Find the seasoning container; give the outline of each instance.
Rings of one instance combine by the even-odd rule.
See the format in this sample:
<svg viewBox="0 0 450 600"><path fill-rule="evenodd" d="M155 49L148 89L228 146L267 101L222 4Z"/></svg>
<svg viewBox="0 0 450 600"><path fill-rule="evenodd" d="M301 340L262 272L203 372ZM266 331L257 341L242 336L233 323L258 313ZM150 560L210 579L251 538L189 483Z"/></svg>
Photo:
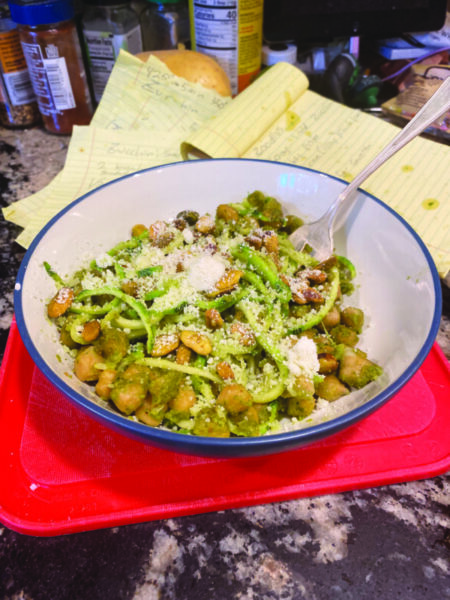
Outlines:
<svg viewBox="0 0 450 600"><path fill-rule="evenodd" d="M171 49L177 49L179 45L186 45L189 41L190 35L189 12L187 1L179 0L148 0L146 9L142 13L140 17L143 40L143 47L144 51Z"/></svg>
<svg viewBox="0 0 450 600"><path fill-rule="evenodd" d="M215 0L189 0L191 35L191 41L192 49L212 56L226 72L230 80L233 96L247 87L260 73L261 63L263 12L264 0L236 0L232 2L219 2Z"/></svg>
<svg viewBox="0 0 450 600"><path fill-rule="evenodd" d="M70 134L74 125L87 125L91 120L93 109L76 26L74 19L74 9L70 0L10 0L11 17L18 25L19 35L39 108L45 127L49 132L59 134Z"/></svg>
<svg viewBox="0 0 450 600"><path fill-rule="evenodd" d="M95 101L99 102L119 52L121 48L133 54L143 51L142 43L141 28L138 16L131 6L131 3L123 0L87 0L85 11L82 18L82 29L88 58L90 79Z"/></svg>
<svg viewBox="0 0 450 600"><path fill-rule="evenodd" d="M0 17L0 124L6 127L15 128L22 128L34 125L41 119L38 107L20 42L16 24L11 20L9 12L4 11Z"/></svg>

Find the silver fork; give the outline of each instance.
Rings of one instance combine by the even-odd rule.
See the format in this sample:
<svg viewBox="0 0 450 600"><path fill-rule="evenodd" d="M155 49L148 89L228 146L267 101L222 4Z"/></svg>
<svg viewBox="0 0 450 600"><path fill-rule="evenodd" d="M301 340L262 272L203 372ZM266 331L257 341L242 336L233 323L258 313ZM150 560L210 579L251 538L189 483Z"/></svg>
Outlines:
<svg viewBox="0 0 450 600"><path fill-rule="evenodd" d="M450 108L450 76L440 86L440 87L409 122L391 141L343 190L319 219L303 225L294 231L289 238L296 249L301 250L307 245L312 248L313 255L320 261L327 259L333 252L333 238L335 221L337 214L345 203L345 214L340 216L340 222L348 214L355 199L357 190L361 183L386 161Z"/></svg>

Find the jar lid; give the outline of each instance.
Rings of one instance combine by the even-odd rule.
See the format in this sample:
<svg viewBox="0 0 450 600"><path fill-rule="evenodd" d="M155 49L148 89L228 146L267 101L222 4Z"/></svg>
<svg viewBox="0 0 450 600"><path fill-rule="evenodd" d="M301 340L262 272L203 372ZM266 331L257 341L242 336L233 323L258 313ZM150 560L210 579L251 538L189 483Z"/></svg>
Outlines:
<svg viewBox="0 0 450 600"><path fill-rule="evenodd" d="M11 16L14 22L23 25L35 26L56 23L68 20L74 18L74 8L72 0L10 0L9 4Z"/></svg>
<svg viewBox="0 0 450 600"><path fill-rule="evenodd" d="M270 66L279 62L286 62L294 65L297 61L297 46L293 44L283 43L276 43L268 45L264 45L262 49L262 64L266 66Z"/></svg>

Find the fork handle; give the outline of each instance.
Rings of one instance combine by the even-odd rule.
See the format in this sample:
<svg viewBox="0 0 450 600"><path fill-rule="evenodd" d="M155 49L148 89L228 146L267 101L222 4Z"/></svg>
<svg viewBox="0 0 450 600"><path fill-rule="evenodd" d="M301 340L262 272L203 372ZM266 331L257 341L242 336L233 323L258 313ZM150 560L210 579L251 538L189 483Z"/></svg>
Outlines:
<svg viewBox="0 0 450 600"><path fill-rule="evenodd" d="M445 112L450 109L450 75L443 82L438 89L409 122L381 151L345 188L326 212L328 217L328 223L332 226L337 212L347 198L353 194L361 184L365 180L386 161L425 129ZM349 201L348 209L352 203Z"/></svg>

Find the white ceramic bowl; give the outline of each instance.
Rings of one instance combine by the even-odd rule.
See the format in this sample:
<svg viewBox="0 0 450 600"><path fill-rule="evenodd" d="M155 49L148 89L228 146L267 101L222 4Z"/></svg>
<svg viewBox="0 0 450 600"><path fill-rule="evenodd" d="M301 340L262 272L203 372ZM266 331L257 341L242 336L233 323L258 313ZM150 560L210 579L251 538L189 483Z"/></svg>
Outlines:
<svg viewBox="0 0 450 600"><path fill-rule="evenodd" d="M202 213L213 212L219 203L240 202L247 194L257 189L280 200L288 212L295 212L311 221L322 214L346 183L318 172L286 164L263 161L233 159L184 162L145 170L122 178L102 186L80 198L58 214L39 234L25 255L17 279L15 295L16 318L22 339L37 366L66 396L93 417L123 433L165 448L201 455L237 456L271 453L305 445L341 430L375 410L395 394L418 369L429 351L437 334L441 312L441 289L438 275L431 257L421 240L399 215L371 195L361 192L345 224L336 232L335 241L337 253L350 257L357 269L357 284L352 303L363 308L367 317L367 326L358 346L367 351L370 358L383 366L385 375L365 388L331 404L327 414L319 414L313 423L299 430L252 438L204 438L171 432L134 422L96 400L90 387L67 375L72 362L59 345L55 326L46 318L46 304L55 292L54 284L42 266L46 260L63 276L71 273L128 236L133 224L174 217L181 210L192 209Z"/></svg>

